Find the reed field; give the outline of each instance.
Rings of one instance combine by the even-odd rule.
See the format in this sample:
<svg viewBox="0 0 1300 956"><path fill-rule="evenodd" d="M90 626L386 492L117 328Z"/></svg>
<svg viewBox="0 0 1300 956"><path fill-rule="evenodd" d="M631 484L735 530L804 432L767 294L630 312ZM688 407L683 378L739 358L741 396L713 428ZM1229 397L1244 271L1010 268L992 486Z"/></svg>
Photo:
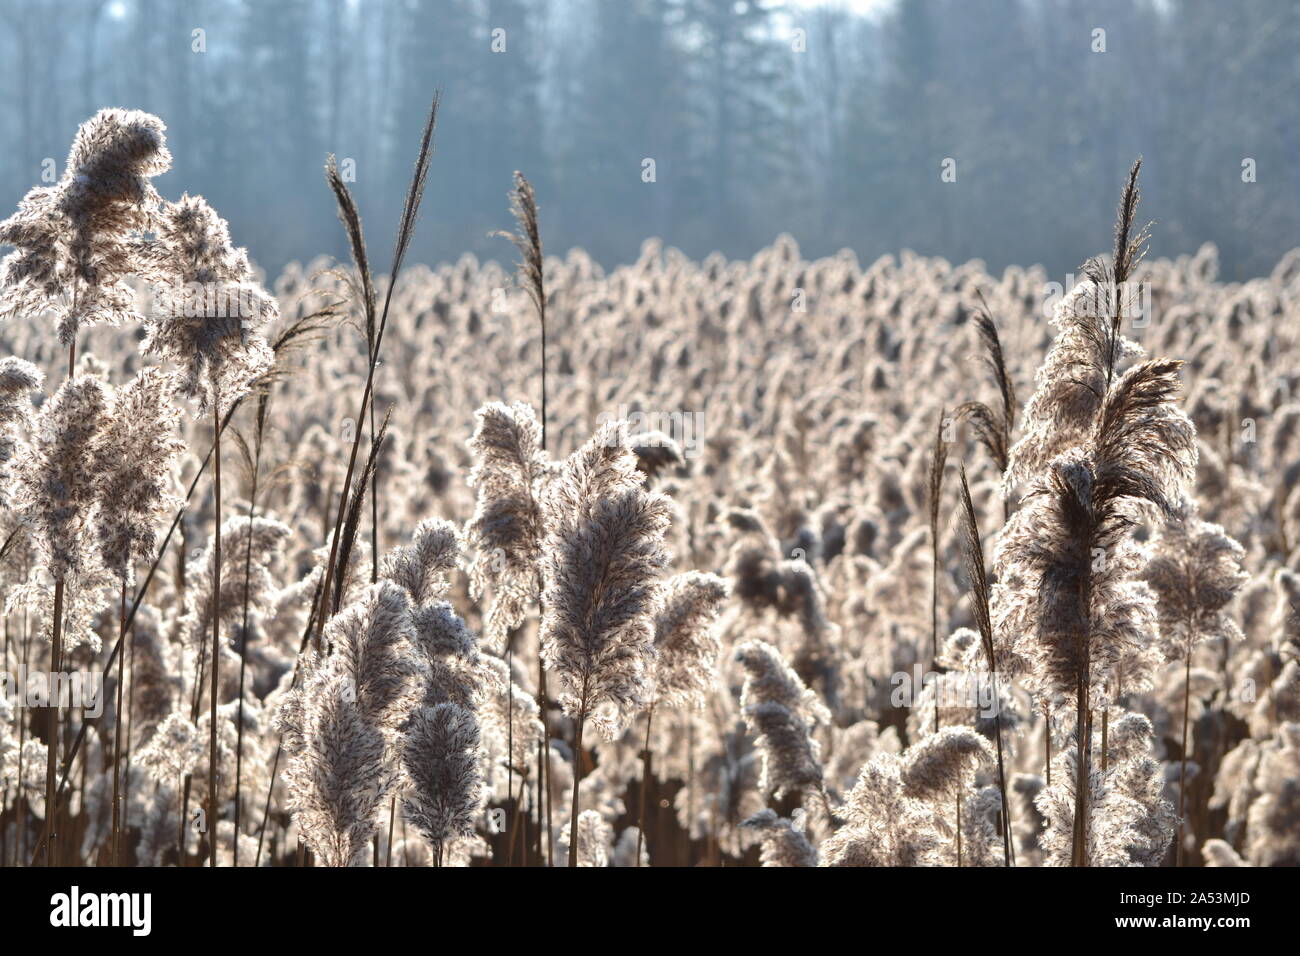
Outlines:
<svg viewBox="0 0 1300 956"><path fill-rule="evenodd" d="M500 261L407 262L414 230L438 230L438 208L421 202L426 177L437 176L436 99L424 131L408 130L414 171L399 222L362 221L332 159L319 195L337 205L353 256L260 273L204 198L160 195L150 180L169 167L164 121L145 113L106 109L81 127L60 181L35 188L0 226L0 460L4 690L0 705L0 860L7 866L1280 866L1300 863L1300 248L1260 279L1220 282L1216 249L1162 259L1158 211L1140 203L1140 161L1095 203L1118 212L1075 277L896 253L868 263L848 252L809 262L785 235L748 260L693 259L648 238L636 263L606 270L580 249L546 250L547 204L522 175L502 185Z"/></svg>

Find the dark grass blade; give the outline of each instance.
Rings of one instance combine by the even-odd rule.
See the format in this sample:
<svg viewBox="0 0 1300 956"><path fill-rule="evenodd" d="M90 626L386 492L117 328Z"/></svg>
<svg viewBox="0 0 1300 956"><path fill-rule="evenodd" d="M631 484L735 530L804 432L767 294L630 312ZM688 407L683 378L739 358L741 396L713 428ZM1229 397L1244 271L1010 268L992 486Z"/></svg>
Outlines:
<svg viewBox="0 0 1300 956"><path fill-rule="evenodd" d="M516 221L517 229L514 233L502 231L495 234L513 241L522 258L518 266L526 290L544 321L545 307L545 297L543 275L543 250L540 236L538 212L533 185L517 170L514 174L515 187L511 194L511 211Z"/></svg>
<svg viewBox="0 0 1300 956"><path fill-rule="evenodd" d="M349 242L351 255L359 277L367 340L369 351L373 351L376 331L376 297L361 218L355 202L337 167L335 155L329 154L325 171L326 180L336 198L340 220L344 226Z"/></svg>
<svg viewBox="0 0 1300 956"><path fill-rule="evenodd" d="M970 604L980 635L990 673L994 702L999 786L1004 827L1004 864L1009 867L1014 865L1014 853L1002 745L1001 712L1000 698L997 685L997 667L991 615L990 590L984 562L982 542L963 463L959 462L960 489L962 508L960 524L964 563L971 587Z"/></svg>
<svg viewBox="0 0 1300 956"><path fill-rule="evenodd" d="M1005 473L1008 465L1015 419L1018 413L1018 406L1013 382L1006 367L1004 354L997 329L981 292L980 297L981 306L975 317L976 328L984 349L983 362L990 372L1001 397L1001 412L997 412L983 402L974 401L964 403L955 410L957 418L970 423L980 444L984 447L1000 472Z"/></svg>
<svg viewBox="0 0 1300 956"><path fill-rule="evenodd" d="M1139 155L1130 169L1117 211L1112 255L1109 264L1100 258L1091 259L1082 267L1082 273L1094 282L1098 288L1094 321L1084 325L1085 333L1095 340L1105 365L1102 370L1108 387L1113 378L1119 358L1120 326L1125 310L1124 304L1125 286L1146 254L1150 231L1150 222L1135 229L1137 208L1141 200L1138 179L1143 159ZM1102 316L1103 311L1109 320L1107 324Z"/></svg>
<svg viewBox="0 0 1300 956"><path fill-rule="evenodd" d="M384 303L370 352L367 377L360 405L355 421L361 423L365 422L373 391L374 377L381 349L393 293L400 275L401 267L412 240L427 179L432 151L433 136L441 92L434 94L424 129L412 179L408 188L397 236L392 267ZM331 545L321 597L323 607L332 607L330 592L338 557L338 549L348 504L351 494L361 430L360 424L352 443L331 539ZM326 614L317 614L316 619L316 642L318 646Z"/></svg>
<svg viewBox="0 0 1300 956"><path fill-rule="evenodd" d="M937 667L939 633L938 616L939 536L939 513L944 471L947 457L947 444L944 438L944 430L948 419L946 409L941 409L932 450L928 480L928 496L930 533L932 549L931 613L932 629L932 646L931 671ZM936 734L939 729L939 695L935 694L934 727Z"/></svg>
<svg viewBox="0 0 1300 956"><path fill-rule="evenodd" d="M340 547L335 573L333 605L332 613L337 614L340 608L346 574L361 520L362 504L365 498L367 486L372 478L381 449L386 436L392 410L391 405L372 444L361 476L348 507L342 531L343 538Z"/></svg>

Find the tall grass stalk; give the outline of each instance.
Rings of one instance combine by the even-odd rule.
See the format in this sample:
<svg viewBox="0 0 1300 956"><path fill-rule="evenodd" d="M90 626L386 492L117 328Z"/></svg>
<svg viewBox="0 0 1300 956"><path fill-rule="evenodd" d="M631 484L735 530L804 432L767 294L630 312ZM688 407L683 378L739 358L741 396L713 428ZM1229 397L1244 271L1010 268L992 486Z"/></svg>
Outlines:
<svg viewBox="0 0 1300 956"><path fill-rule="evenodd" d="M535 192L531 184L519 170L514 172L515 187L511 194L511 211L517 225L515 233L503 232L498 234L512 241L521 255L518 267L524 288L535 308L539 322L541 355L540 374L540 443L543 454L547 453L547 356L546 297L544 277L544 257ZM546 676L541 653L540 619L544 614L542 593L544 589L540 578L537 586L539 611L538 648L538 706L543 729L538 751L538 778L543 790L548 867L553 864L552 794ZM509 689L507 685L507 719L512 722L512 708L509 703Z"/></svg>
<svg viewBox="0 0 1300 956"><path fill-rule="evenodd" d="M113 866L120 866L119 854L121 830L121 769L123 710L123 694L125 679L125 673L119 673L117 682L114 720L112 806L111 841L111 857ZM122 576L120 588L119 613L119 638L123 632L126 616L127 586L127 575Z"/></svg>
<svg viewBox="0 0 1300 956"><path fill-rule="evenodd" d="M250 533L247 540L244 567L243 604L241 622L239 696L237 707L235 788L234 793L234 834L232 844L232 862L234 867L239 867L239 836L241 832L243 748L244 726L244 702L249 632L250 583L252 562L252 547L254 535ZM251 466L251 485L249 499L249 518L250 524L256 517L256 508L264 434L266 395L264 391L259 397L258 412L254 436L254 447Z"/></svg>
<svg viewBox="0 0 1300 956"><path fill-rule="evenodd" d="M366 420L373 392L375 374L381 350L393 294L398 282L405 257L414 234L428 173L440 94L434 94L423 133L412 180L408 189L400 222L385 300L374 338L374 347L370 351L366 380L358 412L354 420L360 423ZM338 557L339 539L350 494L362 429L358 427L351 443L347 467L339 500L321 597L322 608L333 611L317 615L314 643L319 650L325 619L339 609L340 598L335 594L331 605L331 583Z"/></svg>
<svg viewBox="0 0 1300 956"><path fill-rule="evenodd" d="M577 834L580 803L580 784L582 777L583 751L582 747L583 735L587 713L588 693L588 682L584 679L579 708L576 716L574 746L573 784L572 791L568 853L568 867L576 868L578 864L578 838Z"/></svg>
<svg viewBox="0 0 1300 956"><path fill-rule="evenodd" d="M932 549L931 602L931 618L932 630L930 671L934 672L937 666L939 639L938 585L940 564L939 513L947 451L945 432L947 425L946 409L940 412L931 456L928 486L929 525ZM940 730L939 696L936 692L934 710L934 733Z"/></svg>
<svg viewBox="0 0 1300 956"><path fill-rule="evenodd" d="M208 778L208 803L207 814L209 866L216 867L216 839L218 815L218 783L219 779L217 713L219 697L220 642L221 546L221 436L222 426L219 413L220 402L213 402L213 447L214 531L213 590L214 600L211 663L210 704L210 740ZM235 837L237 846L238 832Z"/></svg>
<svg viewBox="0 0 1300 956"><path fill-rule="evenodd" d="M646 719L646 728L643 752L643 762L641 784L639 797L638 828L635 866L640 868L642 849L646 826L646 801L650 778L652 771L651 730L654 708L653 700L647 708Z"/></svg>
<svg viewBox="0 0 1300 956"><path fill-rule="evenodd" d="M59 710L58 697L50 696L47 718L47 762L45 800L45 822L43 838L45 853L45 863L47 867L55 865L56 834L58 805L58 796L55 786L57 762L59 749ZM53 601L50 665L51 678L59 672L61 665L63 605L64 601L64 580L61 574L56 580ZM64 782L69 768L65 766ZM68 759L70 766L71 754Z"/></svg>
<svg viewBox="0 0 1300 956"><path fill-rule="evenodd" d="M1004 866L1011 867L1014 862L1013 840L1004 762L1001 700L997 680L998 670L994 643L989 585L984 563L982 544L963 462L959 462L960 487L962 504L962 534L966 567L971 584L970 604L977 624L989 671L993 704L995 711L995 738L1004 850Z"/></svg>

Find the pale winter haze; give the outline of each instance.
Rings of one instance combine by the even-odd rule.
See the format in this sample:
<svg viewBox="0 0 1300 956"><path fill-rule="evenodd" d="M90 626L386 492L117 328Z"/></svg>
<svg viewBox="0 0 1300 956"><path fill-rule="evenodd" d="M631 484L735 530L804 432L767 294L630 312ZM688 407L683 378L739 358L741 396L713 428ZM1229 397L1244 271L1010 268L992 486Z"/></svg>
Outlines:
<svg viewBox="0 0 1300 956"><path fill-rule="evenodd" d="M338 155L367 223L395 220L409 164L409 130L418 127L433 88L445 89L438 163L458 173L428 183L439 226L416 235L412 258L426 263L502 255L491 239L513 170L523 169L547 201L547 245L557 254L580 246L605 267L635 262L643 239L653 235L699 259L714 251L747 259L784 232L815 258L852 246L865 262L906 248L956 262L979 257L992 268L1042 263L1056 279L1092 255L1109 222L1108 196L1136 154L1145 156L1144 186L1166 255L1193 254L1207 240L1218 245L1225 280L1265 276L1300 235L1300 142L1286 105L1300 99L1300 9L1290 0L1255 0L1239 6L1204 0L892 0L818 3L740 0L0 0L0 207L9 208L34 184L57 180L76 126L106 104L146 109L166 120L176 164L157 181L165 195L201 194L224 216L255 261L275 274L289 262L347 253L318 170L327 151ZM956 181L941 181L944 160L954 160ZM646 159L654 160L654 183L642 181Z"/></svg>
<svg viewBox="0 0 1300 956"><path fill-rule="evenodd" d="M1238 124L1209 144L1175 120L1196 76L1173 61L1245 30L1258 41L1256 71L1224 83L1286 82L1281 46L1300 21L1274 3L1272 29L1203 17L1200 4L1115 5L1102 51L1073 3L1008 1L972 20L971 5L941 2L774 9L750 3L445 3L450 28L489 42L497 16L548 24L549 34L511 27L505 59L480 61L430 27L425 6L376 2L209 5L191 37L189 8L123 1L95 8L68 56L88 77L43 110L32 61L0 111L26 158L0 160L16 190L0 222L0 671L52 679L42 705L0 683L0 862L9 867L1268 867L1300 864L1300 268L1280 125L1247 104L1199 103ZM956 39L976 29L1044 56L1042 36L1124 63L1037 116L1013 98L1052 93L1035 82L993 83L984 45ZM648 168L632 122L598 128L636 85L679 77L657 132L673 142ZM804 15L847 55L836 67L778 37ZM1163 118L1119 108L1127 81L1168 103ZM227 41L258 51L239 78L198 66L231 55ZM108 54L139 44L158 54L136 78ZM89 702L55 692L74 673L102 690ZM574 61L558 49L559 21L578 24ZM55 43L30 11L5 22ZM897 71L931 62L924 83Z"/></svg>

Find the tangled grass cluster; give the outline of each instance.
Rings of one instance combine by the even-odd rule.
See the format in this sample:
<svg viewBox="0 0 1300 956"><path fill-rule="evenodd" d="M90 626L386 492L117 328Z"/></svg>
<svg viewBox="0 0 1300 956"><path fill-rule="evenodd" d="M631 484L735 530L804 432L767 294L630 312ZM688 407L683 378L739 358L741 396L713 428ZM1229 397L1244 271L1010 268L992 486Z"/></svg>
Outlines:
<svg viewBox="0 0 1300 956"><path fill-rule="evenodd" d="M785 236L747 262L692 261L649 240L638 262L606 272L579 250L547 259L531 186L515 183L519 280L493 262L402 268L429 164L436 101L423 137L389 279L373 275L355 205L332 163L328 171L354 261L290 267L268 293L216 213L199 198L162 199L147 181L167 165L162 123L143 114L107 110L82 127L63 183L35 191L1 227L6 358L0 365L0 585L5 593L4 670L11 675L77 670L104 676L99 699L32 708L11 682L0 706L0 858L6 865L961 865L1295 865L1300 859L1300 373L1296 372L1300 250L1249 283L1219 283L1213 246L1177 261L1144 259L1135 166L1122 195L1114 247L1044 307L1048 278L1040 269L986 270L905 254L861 266L850 252L808 263ZM234 318L192 291L217 286L245 305ZM139 312L126 300L144 282L166 289Z"/></svg>

